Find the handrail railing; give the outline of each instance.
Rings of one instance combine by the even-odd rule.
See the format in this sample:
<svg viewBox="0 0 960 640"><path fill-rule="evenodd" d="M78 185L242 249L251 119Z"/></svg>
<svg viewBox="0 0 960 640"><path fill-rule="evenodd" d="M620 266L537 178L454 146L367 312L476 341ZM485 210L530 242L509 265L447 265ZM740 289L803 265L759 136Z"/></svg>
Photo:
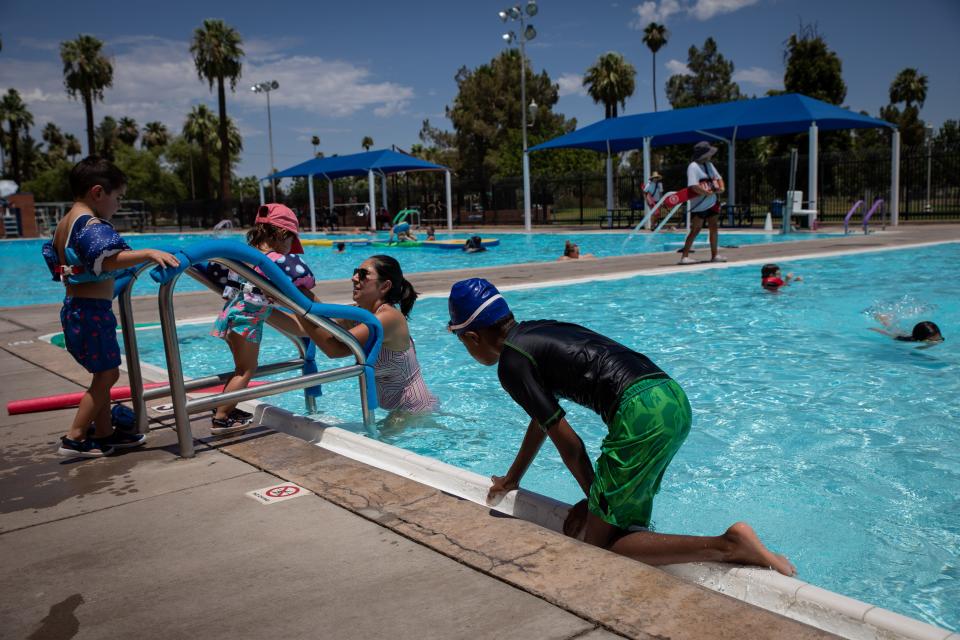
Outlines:
<svg viewBox="0 0 960 640"><path fill-rule="evenodd" d="M884 202L883 198L878 198L873 204L871 208L868 212L864 217L862 223L864 234L868 234L868 223L870 219L879 207L880 209Z"/></svg>
<svg viewBox="0 0 960 640"><path fill-rule="evenodd" d="M858 200L849 211L846 215L843 222L844 231L845 235L849 233L848 229L848 225L851 218L854 214L863 204L863 200Z"/></svg>
<svg viewBox="0 0 960 640"><path fill-rule="evenodd" d="M170 394L172 401L181 457L193 457L194 451L189 414L226 403L261 397L352 377L358 377L364 423L369 424L377 402L373 365L382 343L383 328L373 314L359 308L313 302L306 298L280 269L262 253L239 243L215 240L200 243L185 249L172 250L181 263L175 268L152 267L151 277L161 285L158 297L169 382L165 387L144 391L134 328L131 299L132 286L139 273L153 265L141 265L130 276L116 281L115 294L119 294L125 347L138 429L146 432L147 425L145 400ZM174 312L173 292L179 277L185 272L215 289L191 267L208 261L217 262L233 270L304 320L324 329L347 347L357 362L353 365L304 375L189 401L185 398L187 391L209 385L212 381L229 379L231 372L184 381ZM296 343L301 358L258 367L256 377L299 368L311 360L312 350L305 347L299 338L285 334ZM343 318L365 324L371 332L366 345L360 345L351 333L329 318Z"/></svg>

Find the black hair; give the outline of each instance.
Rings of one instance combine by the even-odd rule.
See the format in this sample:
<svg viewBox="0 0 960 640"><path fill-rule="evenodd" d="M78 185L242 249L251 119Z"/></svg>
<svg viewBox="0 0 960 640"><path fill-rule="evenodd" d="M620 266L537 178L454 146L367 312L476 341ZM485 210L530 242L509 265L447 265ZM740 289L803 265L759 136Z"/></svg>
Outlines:
<svg viewBox="0 0 960 640"><path fill-rule="evenodd" d="M381 280L388 280L393 284L387 293L386 302L394 304L399 304L401 313L407 317L412 309L418 294L411 283L404 278L399 262L391 256L379 254L369 258L373 263Z"/></svg>
<svg viewBox="0 0 960 640"><path fill-rule="evenodd" d="M566 257L571 257L574 251L577 246L573 241L567 240L565 246L563 255Z"/></svg>
<svg viewBox="0 0 960 640"><path fill-rule="evenodd" d="M94 186L100 186L109 194L127 185L127 178L123 172L107 159L92 154L78 162L70 171L69 180L72 196L76 199L84 198Z"/></svg>
<svg viewBox="0 0 960 640"><path fill-rule="evenodd" d="M515 324L515 317L511 311L507 315L488 326L477 329L472 329L486 341L493 342L499 336ZM472 330L468 328L467 330Z"/></svg>
<svg viewBox="0 0 960 640"><path fill-rule="evenodd" d="M264 244L272 245L283 241L291 232L287 230L272 224L258 223L246 233L247 243L251 246L258 247Z"/></svg>
<svg viewBox="0 0 960 640"><path fill-rule="evenodd" d="M339 242L335 244L338 251L342 251L344 250L346 245L345 244L344 242Z"/></svg>
<svg viewBox="0 0 960 640"><path fill-rule="evenodd" d="M780 268L777 264L769 263L762 266L761 273L761 278L773 277Z"/></svg>
<svg viewBox="0 0 960 640"><path fill-rule="evenodd" d="M898 337L898 339L909 341L926 341L939 338L941 340L943 339L939 327L934 323L930 321L923 321L918 323L913 327L911 335Z"/></svg>

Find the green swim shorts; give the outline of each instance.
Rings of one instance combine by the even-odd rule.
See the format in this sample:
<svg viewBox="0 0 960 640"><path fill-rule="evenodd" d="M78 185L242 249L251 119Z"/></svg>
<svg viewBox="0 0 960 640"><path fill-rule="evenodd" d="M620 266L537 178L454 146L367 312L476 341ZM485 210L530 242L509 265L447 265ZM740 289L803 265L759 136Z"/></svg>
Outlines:
<svg viewBox="0 0 960 640"><path fill-rule="evenodd" d="M589 510L606 522L621 529L627 529L632 526L649 527L654 496L659 490L664 472L689 433L692 420L691 408L683 389L673 379L660 377L636 381L622 395L616 412L608 427L608 434L603 441L594 480L591 486L588 505Z"/></svg>

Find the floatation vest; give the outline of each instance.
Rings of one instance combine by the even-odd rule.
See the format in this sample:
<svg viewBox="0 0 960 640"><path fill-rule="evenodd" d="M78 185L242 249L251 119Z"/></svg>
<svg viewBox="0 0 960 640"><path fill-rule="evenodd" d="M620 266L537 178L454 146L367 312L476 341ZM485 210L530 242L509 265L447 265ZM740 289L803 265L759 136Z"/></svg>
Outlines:
<svg viewBox="0 0 960 640"><path fill-rule="evenodd" d="M121 269L105 272L101 266L104 259L131 248L107 221L101 221L97 224L88 224L94 217L88 213L77 217L73 224L64 249L64 257L67 264L62 264L52 240L43 243L41 252L54 280L70 284L77 284L100 281L119 277L127 273L131 269Z"/></svg>

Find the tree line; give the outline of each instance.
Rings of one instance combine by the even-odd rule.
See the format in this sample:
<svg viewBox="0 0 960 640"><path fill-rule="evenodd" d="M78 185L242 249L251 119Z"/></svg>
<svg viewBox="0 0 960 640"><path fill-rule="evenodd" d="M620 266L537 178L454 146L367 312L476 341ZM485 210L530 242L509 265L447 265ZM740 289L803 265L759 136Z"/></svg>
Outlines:
<svg viewBox="0 0 960 640"><path fill-rule="evenodd" d="M105 117L95 126L94 107L112 85L114 69L99 40L86 34L60 44L66 94L83 103L86 123L86 151L112 158L131 178L127 197L146 200L152 208L166 207L184 199L218 200L224 216L233 194L253 195L259 188L255 177L239 178L233 172L243 148L242 136L227 114L227 89L233 92L240 77L244 53L240 34L221 20L206 20L193 32L190 48L197 74L217 96L217 113L203 103L192 107L177 134L157 120L140 126L132 117ZM522 159L519 51L510 48L477 68L461 67L456 74L457 94L445 110L453 131L442 130L425 120L411 154L451 167L460 181L482 188L497 179L519 175ZM0 142L6 174L42 200L70 199L65 175L84 149L77 137L48 122L41 132L42 143L31 136L33 117L16 88L11 88L0 99ZM803 25L784 42L784 92L798 93L841 106L847 94L840 60L814 25ZM676 109L750 98L733 79L734 63L723 56L714 37L688 48L687 72L666 78L663 89L672 108ZM920 115L930 87L928 77L915 68L901 70L890 84L889 103L880 107L877 116L898 126L904 148L930 144L939 149L960 149L960 129L956 120L949 120L931 137ZM608 118L618 117L636 90L637 70L621 53L607 52L585 70L582 80L585 91ZM538 106L528 117L528 138L531 146L574 130L578 123L555 110L560 88L545 70L538 73L524 65L528 98ZM539 155L531 166L535 175L553 176L602 172L602 156L590 151L564 150ZM875 129L823 132L819 141L825 153L888 148L888 133ZM760 160L783 155L789 146L804 146L805 134L744 141L738 145L738 158ZM640 39L650 52L654 107L657 111L656 54L669 43L670 33L663 24L649 23ZM653 168L686 160L688 149L666 147L655 150ZM620 170L639 171L640 153L627 154ZM320 157L318 136L311 137L314 154ZM367 151L375 144L365 135L360 144Z"/></svg>

